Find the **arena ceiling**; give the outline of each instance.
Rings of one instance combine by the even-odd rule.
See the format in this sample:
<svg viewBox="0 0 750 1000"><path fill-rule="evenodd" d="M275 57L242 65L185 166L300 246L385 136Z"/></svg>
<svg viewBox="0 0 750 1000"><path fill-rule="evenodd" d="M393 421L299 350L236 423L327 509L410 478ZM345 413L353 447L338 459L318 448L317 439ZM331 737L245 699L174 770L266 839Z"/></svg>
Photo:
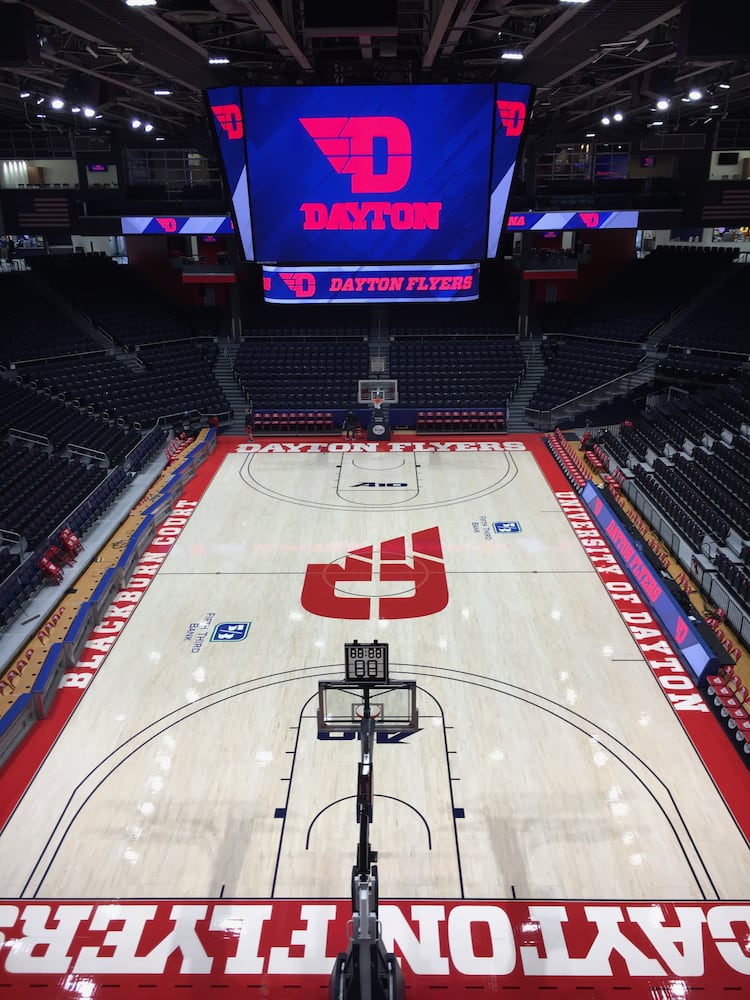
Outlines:
<svg viewBox="0 0 750 1000"><path fill-rule="evenodd" d="M714 131L722 123L750 119L750 60L684 58L680 53L680 22L685 0L342 0L160 0L153 6L128 6L125 0L26 0L21 5L33 11L39 43L34 61L15 60L0 67L0 110L5 128L61 131L128 130L133 117L154 123L154 131L140 142L164 136L174 144L202 146L207 138L203 89L229 83L266 84L400 83L509 80L534 84L537 89L532 129L539 144L584 140L586 133L596 132L602 142L649 131ZM102 117L89 122L70 107L91 104ZM623 114L623 123L601 126L603 115ZM65 99L65 107L54 111L48 101L55 96ZM524 54L520 62L502 58L511 49ZM700 99L683 101L692 87L701 91ZM668 109L655 110L659 97L671 99ZM216 55L230 60L222 66L208 63Z"/></svg>

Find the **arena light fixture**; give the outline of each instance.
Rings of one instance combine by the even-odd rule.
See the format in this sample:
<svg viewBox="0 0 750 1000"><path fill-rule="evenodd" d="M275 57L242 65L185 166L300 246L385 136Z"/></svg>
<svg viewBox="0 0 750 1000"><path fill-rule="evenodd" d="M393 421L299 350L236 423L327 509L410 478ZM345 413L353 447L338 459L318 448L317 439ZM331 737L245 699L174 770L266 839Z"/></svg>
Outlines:
<svg viewBox="0 0 750 1000"><path fill-rule="evenodd" d="M50 100L50 107L55 110L60 110L64 108L65 104L62 98L56 97Z"/></svg>
<svg viewBox="0 0 750 1000"><path fill-rule="evenodd" d="M697 101L702 99L703 95L702 91L696 88L692 88L688 93L688 99L691 101Z"/></svg>
<svg viewBox="0 0 750 1000"><path fill-rule="evenodd" d="M611 120L609 116L605 115L601 117L601 123L606 126L610 125L611 124Z"/></svg>
<svg viewBox="0 0 750 1000"><path fill-rule="evenodd" d="M153 92L154 96L172 96L173 92L168 89L154 89Z"/></svg>
<svg viewBox="0 0 750 1000"><path fill-rule="evenodd" d="M523 53L519 50L505 50L501 55L501 59L512 61L521 61L524 57Z"/></svg>
<svg viewBox="0 0 750 1000"><path fill-rule="evenodd" d="M589 2L589 0L560 0L560 3L567 4L585 4Z"/></svg>
<svg viewBox="0 0 750 1000"><path fill-rule="evenodd" d="M208 61L209 65L224 65L229 64L230 60L228 56L213 55L215 56L209 56Z"/></svg>
<svg viewBox="0 0 750 1000"><path fill-rule="evenodd" d="M131 128L136 129L140 128L143 122L135 116L130 122Z"/></svg>
<svg viewBox="0 0 750 1000"><path fill-rule="evenodd" d="M659 110L667 110L670 106L670 100L666 98L659 98L656 103L656 108Z"/></svg>
<svg viewBox="0 0 750 1000"><path fill-rule="evenodd" d="M21 91L19 95L20 99L26 99L30 97L31 96L31 92L27 91Z"/></svg>
<svg viewBox="0 0 750 1000"><path fill-rule="evenodd" d="M154 139L158 142L164 142L165 140L165 138L161 136L158 136Z"/></svg>
<svg viewBox="0 0 750 1000"><path fill-rule="evenodd" d="M709 106L710 111L711 110L717 110L719 109L719 105L717 104L713 104Z"/></svg>
<svg viewBox="0 0 750 1000"><path fill-rule="evenodd" d="M144 130L146 133L150 133L154 128L153 124L152 124L148 122L144 125Z"/></svg>
<svg viewBox="0 0 750 1000"><path fill-rule="evenodd" d="M720 89L730 89L731 85L727 82L722 82L718 84L718 85Z"/></svg>
<svg viewBox="0 0 750 1000"><path fill-rule="evenodd" d="M596 133L594 132L589 132L585 134L586 136L586 138L592 138L596 136Z"/></svg>
<svg viewBox="0 0 750 1000"><path fill-rule="evenodd" d="M125 0L126 6L131 7L140 7L155 6L158 0Z"/></svg>
<svg viewBox="0 0 750 1000"><path fill-rule="evenodd" d="M625 119L623 113L619 112L619 111L614 113L612 117L615 122L621 122Z"/></svg>
<svg viewBox="0 0 750 1000"><path fill-rule="evenodd" d="M83 113L84 117L90 119L94 117L96 113L94 109L86 105L83 109Z"/></svg>

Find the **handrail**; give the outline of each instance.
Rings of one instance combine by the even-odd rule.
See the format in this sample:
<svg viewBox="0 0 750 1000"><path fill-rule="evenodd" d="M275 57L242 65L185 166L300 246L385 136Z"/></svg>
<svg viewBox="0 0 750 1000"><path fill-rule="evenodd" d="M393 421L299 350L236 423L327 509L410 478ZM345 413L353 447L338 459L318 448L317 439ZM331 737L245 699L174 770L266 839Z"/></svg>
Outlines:
<svg viewBox="0 0 750 1000"><path fill-rule="evenodd" d="M9 361L10 365L17 369L22 366L45 364L51 362L63 361L67 359L79 359L96 355L105 355L109 352L103 348L96 348L98 349L76 351L65 354L46 355L41 357L28 358Z"/></svg>
<svg viewBox="0 0 750 1000"><path fill-rule="evenodd" d="M78 455L85 458L89 458L105 466L105 468L109 468L110 464L110 460L106 453L100 450L90 448L70 442L66 445L71 454Z"/></svg>
<svg viewBox="0 0 750 1000"><path fill-rule="evenodd" d="M21 440L36 444L42 445L49 448L52 445L48 436L40 435L17 428L11 427L8 431L8 436L17 438Z"/></svg>
<svg viewBox="0 0 750 1000"><path fill-rule="evenodd" d="M0 527L0 541L12 545L18 545L21 547L27 547L26 537L14 530Z"/></svg>
<svg viewBox="0 0 750 1000"><path fill-rule="evenodd" d="M526 408L525 414L537 420L541 423L543 415L546 415L548 421L552 423L556 414L569 407L586 402L587 398L590 398L605 390L618 384L623 384L629 379L639 374L639 369L648 365L653 365L654 361L645 356L638 362L638 367L620 375L604 383L598 385L577 396L573 397L546 410Z"/></svg>

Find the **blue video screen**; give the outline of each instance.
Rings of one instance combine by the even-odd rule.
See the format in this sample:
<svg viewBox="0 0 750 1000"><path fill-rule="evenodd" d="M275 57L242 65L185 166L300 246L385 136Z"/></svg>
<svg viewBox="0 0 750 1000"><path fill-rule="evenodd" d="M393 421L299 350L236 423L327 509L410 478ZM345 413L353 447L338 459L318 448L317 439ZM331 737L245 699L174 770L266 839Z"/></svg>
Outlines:
<svg viewBox="0 0 750 1000"><path fill-rule="evenodd" d="M350 263L475 261L496 253L530 100L530 88L523 85L438 85L311 87L232 87L208 91L208 99L232 197L233 211L247 259L271 263Z"/></svg>

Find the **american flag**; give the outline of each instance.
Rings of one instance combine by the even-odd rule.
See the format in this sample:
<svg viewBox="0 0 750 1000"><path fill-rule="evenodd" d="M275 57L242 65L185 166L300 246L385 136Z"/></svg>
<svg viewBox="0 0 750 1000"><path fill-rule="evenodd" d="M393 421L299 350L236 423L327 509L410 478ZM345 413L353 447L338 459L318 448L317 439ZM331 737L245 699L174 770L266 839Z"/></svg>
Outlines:
<svg viewBox="0 0 750 1000"><path fill-rule="evenodd" d="M744 184L723 188L721 192L721 198L718 204L703 205L703 220L710 223L727 224L734 222L740 222L746 225L750 215L750 181Z"/></svg>
<svg viewBox="0 0 750 1000"><path fill-rule="evenodd" d="M52 229L69 229L72 223L69 199L64 195L40 193L33 196L30 201L26 201L19 206L18 215L18 232L46 231Z"/></svg>

